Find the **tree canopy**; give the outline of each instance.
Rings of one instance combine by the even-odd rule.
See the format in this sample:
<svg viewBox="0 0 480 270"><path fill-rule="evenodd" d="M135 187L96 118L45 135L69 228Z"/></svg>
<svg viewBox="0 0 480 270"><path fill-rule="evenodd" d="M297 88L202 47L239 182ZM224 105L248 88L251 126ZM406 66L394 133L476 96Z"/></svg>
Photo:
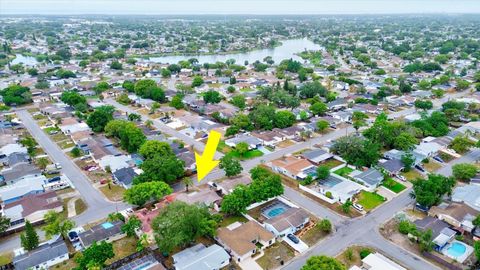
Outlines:
<svg viewBox="0 0 480 270"><path fill-rule="evenodd" d="M169 185L164 182L160 181L154 181L152 182L147 182L135 184L131 188L126 190L124 194L124 200L131 204L142 206L147 202L153 200L158 200L169 194L173 191Z"/></svg>
<svg viewBox="0 0 480 270"><path fill-rule="evenodd" d="M175 201L160 210L159 215L152 221L152 226L157 244L160 250L164 252L170 252L177 247L184 247L199 237L204 236L214 237L216 231L218 219L210 214L207 206L198 204L191 205L180 201Z"/></svg>

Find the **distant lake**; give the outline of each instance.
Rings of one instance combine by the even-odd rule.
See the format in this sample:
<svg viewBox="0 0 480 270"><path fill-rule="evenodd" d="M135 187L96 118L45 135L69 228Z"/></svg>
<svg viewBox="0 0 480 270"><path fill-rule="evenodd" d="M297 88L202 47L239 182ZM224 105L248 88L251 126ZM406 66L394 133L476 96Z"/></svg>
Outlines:
<svg viewBox="0 0 480 270"><path fill-rule="evenodd" d="M16 57L11 62L12 65L21 63L25 65L32 66L37 64L38 63L35 57L28 56L24 56L20 54L16 54Z"/></svg>
<svg viewBox="0 0 480 270"><path fill-rule="evenodd" d="M238 64L243 65L246 60L250 63L252 63L258 60L261 61L266 57L270 55L277 64L283 60L292 58L293 60L304 61L299 57L294 54L307 50L318 50L322 47L307 39L293 39L291 40L286 40L282 41L282 45L274 48L262 49L243 53L225 54L201 55L180 55L156 57L150 57L149 60L155 62L173 64L183 60L187 60L191 58L197 58L200 64L207 63L224 62L229 59L235 59L237 65Z"/></svg>

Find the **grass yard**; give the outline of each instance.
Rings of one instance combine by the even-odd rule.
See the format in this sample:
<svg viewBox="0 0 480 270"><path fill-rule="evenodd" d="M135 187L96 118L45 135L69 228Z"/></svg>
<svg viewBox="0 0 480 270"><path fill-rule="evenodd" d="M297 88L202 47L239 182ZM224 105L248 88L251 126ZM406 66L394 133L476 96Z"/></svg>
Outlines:
<svg viewBox="0 0 480 270"><path fill-rule="evenodd" d="M402 184L396 181L391 178L389 178L385 180L382 185L388 189L394 192L395 193L399 193L407 188Z"/></svg>
<svg viewBox="0 0 480 270"><path fill-rule="evenodd" d="M123 200L123 195L125 191L126 190L122 187L114 184L110 184L111 188L108 187L108 185L105 185L99 188L100 190L109 200L114 201L119 201Z"/></svg>
<svg viewBox="0 0 480 270"><path fill-rule="evenodd" d="M334 168L344 163L342 163L342 162L333 158L331 158L326 161L320 164L321 165L322 165L326 166L330 168Z"/></svg>
<svg viewBox="0 0 480 270"><path fill-rule="evenodd" d="M366 211L374 209L385 201L385 198L378 194L370 192L364 191L362 191L358 194L356 202L357 203L363 206Z"/></svg>
<svg viewBox="0 0 480 270"><path fill-rule="evenodd" d="M217 147L217 150L225 154L233 150L232 149L232 148L227 145L226 145L224 140L220 140L220 141Z"/></svg>
<svg viewBox="0 0 480 270"><path fill-rule="evenodd" d="M1 253L0 256L0 266L2 266L8 264L12 262L12 255L14 254L8 253Z"/></svg>
<svg viewBox="0 0 480 270"><path fill-rule="evenodd" d="M121 239L112 243L115 256L115 257L106 261L107 264L110 264L120 259L130 255L136 252L137 240L135 237L125 237Z"/></svg>
<svg viewBox="0 0 480 270"><path fill-rule="evenodd" d="M418 178L424 179L423 175L418 172L414 169L413 169L408 172L404 172L400 174L405 177L408 181L412 181L417 179Z"/></svg>
<svg viewBox="0 0 480 270"><path fill-rule="evenodd" d="M259 150L255 149L254 150L250 150L245 153L242 155L241 155L235 150L233 150L227 153L226 155L242 160L245 160L254 158L258 157L263 156L263 152Z"/></svg>
<svg viewBox="0 0 480 270"><path fill-rule="evenodd" d="M454 159L455 159L455 157L444 152L440 152L440 154L439 155L442 160L447 163Z"/></svg>
<svg viewBox="0 0 480 270"><path fill-rule="evenodd" d="M281 142L276 145L281 148L285 148L290 146L295 145L295 142L294 142L290 140L285 140Z"/></svg>
<svg viewBox="0 0 480 270"><path fill-rule="evenodd" d="M364 247L358 246L350 246L350 247L344 250L343 252L336 256L337 257L335 258L348 268L346 269L348 269L354 265L360 266L362 264L361 260L360 253L363 250L372 250L372 249Z"/></svg>
<svg viewBox="0 0 480 270"><path fill-rule="evenodd" d="M354 171L355 170L347 166L344 167L339 169L333 172L334 173L343 177L347 177L350 173Z"/></svg>
<svg viewBox="0 0 480 270"><path fill-rule="evenodd" d="M69 139L66 135L60 132L59 133L52 135L50 135L51 139L56 142L58 142L63 141Z"/></svg>
<svg viewBox="0 0 480 270"><path fill-rule="evenodd" d="M435 161L431 160L427 163L424 163L423 166L428 172L432 173L436 171L442 167L442 165Z"/></svg>
<svg viewBox="0 0 480 270"><path fill-rule="evenodd" d="M70 148L75 146L75 143L73 141L69 140L64 140L66 141L63 141L59 143L58 143L61 149L65 149Z"/></svg>
<svg viewBox="0 0 480 270"><path fill-rule="evenodd" d="M75 207L76 215L78 215L84 212L87 208L87 207L84 201L80 198L75 201Z"/></svg>
<svg viewBox="0 0 480 270"><path fill-rule="evenodd" d="M226 227L236 222L241 222L243 223L248 222L248 219L243 216L227 216L229 217L224 217L221 222L220 221L219 227Z"/></svg>
<svg viewBox="0 0 480 270"><path fill-rule="evenodd" d="M327 235L326 233L321 230L319 226L315 225L307 231L301 236L300 235L300 239L304 242L309 246L313 246L315 244Z"/></svg>
<svg viewBox="0 0 480 270"><path fill-rule="evenodd" d="M65 261L50 268L51 269L66 270L70 270L75 268L79 266L77 264L74 259L75 258L70 258L70 259Z"/></svg>
<svg viewBox="0 0 480 270"><path fill-rule="evenodd" d="M255 261L264 269L274 269L281 266L281 261L286 262L294 257L294 252L288 247L286 243L282 242L277 242L268 248L264 250L264 255Z"/></svg>

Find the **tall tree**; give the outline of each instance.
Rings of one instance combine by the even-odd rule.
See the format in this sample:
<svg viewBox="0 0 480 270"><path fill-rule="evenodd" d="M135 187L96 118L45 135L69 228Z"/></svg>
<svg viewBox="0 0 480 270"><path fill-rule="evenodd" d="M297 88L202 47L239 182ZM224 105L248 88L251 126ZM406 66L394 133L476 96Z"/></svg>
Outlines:
<svg viewBox="0 0 480 270"><path fill-rule="evenodd" d="M46 225L42 228L45 232L47 237L50 238L54 235L60 234L64 239L66 239L68 232L75 226L75 222L71 220L66 218L60 214L52 210L52 211L47 212L44 217L44 218Z"/></svg>
<svg viewBox="0 0 480 270"><path fill-rule="evenodd" d="M25 232L20 235L21 245L25 250L29 251L33 250L38 247L39 243L39 239L37 233L31 223L27 220L25 224Z"/></svg>
<svg viewBox="0 0 480 270"><path fill-rule="evenodd" d="M320 256L313 256L309 258L304 266L302 266L301 270L347 270L345 269L347 268L334 258L329 257L322 255Z"/></svg>
<svg viewBox="0 0 480 270"><path fill-rule="evenodd" d="M154 200L158 200L169 194L173 191L171 187L164 182L158 181L151 182L146 182L133 185L130 189L126 190L124 194L124 198L128 203L136 205L141 206L149 201Z"/></svg>
<svg viewBox="0 0 480 270"><path fill-rule="evenodd" d="M220 159L220 162L219 167L224 170L227 177L231 177L240 174L243 169L239 161L235 159L234 159L230 156L226 155Z"/></svg>

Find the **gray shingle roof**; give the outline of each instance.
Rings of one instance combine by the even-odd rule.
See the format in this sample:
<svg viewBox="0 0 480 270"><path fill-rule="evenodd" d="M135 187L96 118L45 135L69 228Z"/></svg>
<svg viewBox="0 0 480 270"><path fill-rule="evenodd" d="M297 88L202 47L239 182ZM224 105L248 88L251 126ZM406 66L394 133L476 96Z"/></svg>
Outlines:
<svg viewBox="0 0 480 270"><path fill-rule="evenodd" d="M124 223L121 221L115 221L109 223L114 226L112 226L108 228L105 228L105 223L100 224L93 227L91 229L79 234L79 237L84 246L87 247L91 245L94 241L99 242L113 236L118 234L121 233L121 228Z"/></svg>
<svg viewBox="0 0 480 270"><path fill-rule="evenodd" d="M44 244L40 246L34 250L16 257L12 260L16 270L17 269L28 269L30 268L48 261L63 255L68 254L68 249L65 243L61 238L55 242Z"/></svg>
<svg viewBox="0 0 480 270"><path fill-rule="evenodd" d="M383 179L383 174L379 171L375 169L371 168L359 174L354 177L372 186L378 185Z"/></svg>

